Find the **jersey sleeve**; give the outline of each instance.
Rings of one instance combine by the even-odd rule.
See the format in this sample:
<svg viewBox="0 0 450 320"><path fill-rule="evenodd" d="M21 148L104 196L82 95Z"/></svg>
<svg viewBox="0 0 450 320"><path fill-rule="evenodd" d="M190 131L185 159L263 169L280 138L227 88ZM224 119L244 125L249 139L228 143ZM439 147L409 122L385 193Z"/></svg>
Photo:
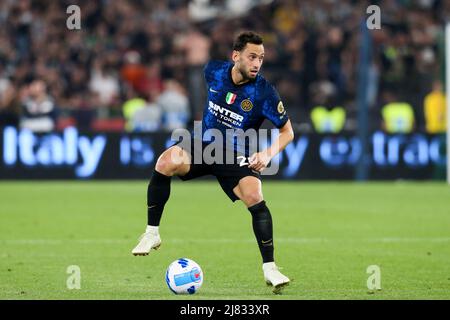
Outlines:
<svg viewBox="0 0 450 320"><path fill-rule="evenodd" d="M215 60L211 60L205 65L204 69L203 69L206 82L208 84L214 79L215 75L216 72L222 67L223 63L223 62Z"/></svg>
<svg viewBox="0 0 450 320"><path fill-rule="evenodd" d="M286 124L289 119L287 112L285 109L280 97L278 93L275 88L271 85L267 83L265 87L265 97L263 103L262 112L265 118L271 121L274 126L278 128L282 127Z"/></svg>

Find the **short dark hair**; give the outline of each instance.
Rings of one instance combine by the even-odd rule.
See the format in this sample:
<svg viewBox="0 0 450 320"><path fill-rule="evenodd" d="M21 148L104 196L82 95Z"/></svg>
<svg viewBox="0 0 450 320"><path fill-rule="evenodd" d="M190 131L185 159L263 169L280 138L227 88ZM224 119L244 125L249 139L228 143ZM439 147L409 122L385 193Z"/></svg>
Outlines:
<svg viewBox="0 0 450 320"><path fill-rule="evenodd" d="M237 51L241 51L246 47L247 43L249 43L259 45L263 44L263 40L261 36L251 31L247 31L239 34L236 39L233 45L233 50Z"/></svg>

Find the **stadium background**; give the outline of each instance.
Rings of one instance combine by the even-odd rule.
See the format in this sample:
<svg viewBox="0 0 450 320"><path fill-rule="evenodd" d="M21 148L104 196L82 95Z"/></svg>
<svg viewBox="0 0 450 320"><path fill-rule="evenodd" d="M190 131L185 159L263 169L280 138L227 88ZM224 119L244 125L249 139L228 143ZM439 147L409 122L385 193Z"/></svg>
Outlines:
<svg viewBox="0 0 450 320"><path fill-rule="evenodd" d="M202 70L208 59L228 59L233 39L240 30L256 30L264 36L266 53L263 75L275 84L288 110L298 138L280 159L285 172L280 178L415 179L443 179L445 175L445 101L443 90L444 68L444 46L443 25L448 13L448 3L444 1L382 1L370 3L362 1L241 1L238 6L234 1L79 1L81 29L69 30L67 26L69 1L2 1L0 68L0 124L4 127L28 128L35 132L61 132L73 126L93 140L97 133L106 133L106 155L100 154L98 163L85 175L73 173L83 158L69 155L56 139L42 139L2 130L2 150L1 175L6 178L58 177L63 178L128 178L145 177L162 148L154 145L154 140L168 140L174 128L192 127L193 120L200 120L206 96ZM366 33L367 6L376 3L381 7L381 28ZM116 165L130 174L107 174ZM129 147L116 143L123 137L133 142ZM356 173L363 165L368 169L366 174ZM370 57L361 55L366 46L370 51ZM358 127L368 132L362 137ZM410 135L398 138L398 133ZM78 144L75 137L70 143ZM362 87L365 78L368 86Z"/></svg>
<svg viewBox="0 0 450 320"><path fill-rule="evenodd" d="M202 68L209 59L228 59L233 39L239 31L251 29L263 34L266 53L262 73L276 86L289 113L297 138L277 160L281 165L275 180L264 183L264 192L274 214L279 262L296 281L287 289L285 299L347 298L382 299L449 298L449 238L448 189L442 181L402 182L406 180L444 180L445 172L444 22L450 18L450 2L437 0L388 0L384 1L282 0L278 1L230 0L190 1L186 0L100 1L2 0L0 4L0 223L1 299L147 298L173 299L162 280L166 266L181 254L198 261L207 273L201 299L267 299L267 290L254 286L260 283L259 260L247 218L228 202L214 182L175 183L163 222L165 248L150 260L135 260L128 255L145 221L145 189L157 155L167 144L173 129L187 127L201 118L205 96ZM365 269L373 263L382 266L383 291L367 290ZM66 267L72 264L81 265L83 290L66 290ZM372 4L380 6L381 29L368 30L366 9ZM69 30L67 8L74 4L80 7L81 30ZM397 180L360 184L340 180ZM219 226L214 222L217 217L227 217L227 223ZM98 179L141 179L134 181L90 181ZM227 255L231 255L241 263L229 265ZM306 182L318 179L334 182ZM188 240L180 235L196 235ZM56 182L47 179L70 179Z"/></svg>

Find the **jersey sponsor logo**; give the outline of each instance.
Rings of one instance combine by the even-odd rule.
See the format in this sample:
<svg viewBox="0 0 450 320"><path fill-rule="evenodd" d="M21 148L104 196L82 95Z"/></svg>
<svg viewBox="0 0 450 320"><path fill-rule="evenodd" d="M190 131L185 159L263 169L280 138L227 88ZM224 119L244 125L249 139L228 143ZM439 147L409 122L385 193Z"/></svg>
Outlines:
<svg viewBox="0 0 450 320"><path fill-rule="evenodd" d="M212 102L213 101L209 101L209 111L215 115L217 117L218 117L223 120L230 122L234 125L239 126L241 125L244 118L243 116L236 113Z"/></svg>
<svg viewBox="0 0 450 320"><path fill-rule="evenodd" d="M248 112L253 108L253 105L251 101L252 100L246 99L242 101L240 106L243 111Z"/></svg>
<svg viewBox="0 0 450 320"><path fill-rule="evenodd" d="M229 104L233 104L235 102L237 95L233 93L228 92L226 96L226 103Z"/></svg>
<svg viewBox="0 0 450 320"><path fill-rule="evenodd" d="M211 88L210 87L209 91L215 93L219 92L218 91Z"/></svg>
<svg viewBox="0 0 450 320"><path fill-rule="evenodd" d="M282 102L281 100L278 104L277 109L280 114L282 114L285 110Z"/></svg>

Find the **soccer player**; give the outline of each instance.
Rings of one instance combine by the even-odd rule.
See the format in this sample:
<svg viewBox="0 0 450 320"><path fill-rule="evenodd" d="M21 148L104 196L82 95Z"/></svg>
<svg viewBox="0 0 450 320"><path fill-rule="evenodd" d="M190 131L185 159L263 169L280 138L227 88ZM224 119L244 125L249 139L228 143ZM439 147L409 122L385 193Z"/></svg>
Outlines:
<svg viewBox="0 0 450 320"><path fill-rule="evenodd" d="M194 153L203 151L210 141L202 135L201 150L195 150L193 141L190 147L185 147L181 144L176 144L163 152L158 159L148 186L147 196L148 214L148 225L138 244L131 252L135 255L148 255L151 249L158 249L161 244L159 226L164 207L169 198L171 178L176 175L185 181L206 175L214 175L224 191L232 201L241 200L246 205L252 216L253 229L263 261L262 269L266 283L273 286L273 293L279 293L283 287L289 284L290 279L281 273L274 261L273 228L271 214L263 198L260 174L268 165L271 159L282 150L292 141L294 136L292 126L278 94L272 85L259 74L264 58L264 49L262 37L252 32L243 32L237 37L233 46L232 58L233 62L211 61L205 66L204 73L208 89L208 99L205 106L202 124L202 132L206 133L208 129L217 129L225 135L227 129L257 130L265 119L270 120L279 130L279 135L267 149L249 155L249 143L243 146L235 142L232 146L236 154L244 154L245 158L240 158L232 163L209 163L193 161Z"/></svg>

